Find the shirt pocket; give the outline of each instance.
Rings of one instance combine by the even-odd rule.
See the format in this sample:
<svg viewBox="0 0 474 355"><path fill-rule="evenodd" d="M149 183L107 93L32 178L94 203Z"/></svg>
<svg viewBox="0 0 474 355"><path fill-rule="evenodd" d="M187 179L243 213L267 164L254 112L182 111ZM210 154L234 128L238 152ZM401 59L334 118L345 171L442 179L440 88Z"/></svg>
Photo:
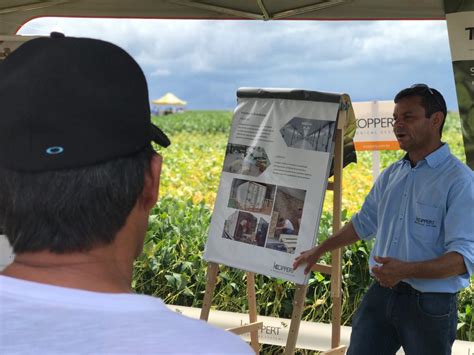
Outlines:
<svg viewBox="0 0 474 355"><path fill-rule="evenodd" d="M425 242L432 242L436 241L440 231L441 217L441 209L435 206L425 204L420 202L416 202L415 207L415 216L413 217L412 226L414 234L423 238L422 241Z"/></svg>

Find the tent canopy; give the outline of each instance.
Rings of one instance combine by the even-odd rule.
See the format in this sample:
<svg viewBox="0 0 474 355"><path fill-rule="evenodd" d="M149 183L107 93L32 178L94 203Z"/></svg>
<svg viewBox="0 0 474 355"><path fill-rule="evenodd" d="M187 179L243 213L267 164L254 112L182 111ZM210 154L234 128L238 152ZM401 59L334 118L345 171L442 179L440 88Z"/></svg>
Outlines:
<svg viewBox="0 0 474 355"><path fill-rule="evenodd" d="M52 16L87 17L165 18L198 19L258 19L262 20L283 19L318 19L322 20L367 19L445 19L443 0L425 0L421 1L405 0L392 1L366 0L282 0L275 1L259 0L159 0L152 1L146 0L1 0L0 5L0 35L12 35L25 23L29 20L37 17ZM458 4L457 0L452 1Z"/></svg>
<svg viewBox="0 0 474 355"><path fill-rule="evenodd" d="M183 106L187 104L187 102L182 100L177 97L172 93L166 93L164 96L156 100L153 100L152 103L156 105L179 106Z"/></svg>

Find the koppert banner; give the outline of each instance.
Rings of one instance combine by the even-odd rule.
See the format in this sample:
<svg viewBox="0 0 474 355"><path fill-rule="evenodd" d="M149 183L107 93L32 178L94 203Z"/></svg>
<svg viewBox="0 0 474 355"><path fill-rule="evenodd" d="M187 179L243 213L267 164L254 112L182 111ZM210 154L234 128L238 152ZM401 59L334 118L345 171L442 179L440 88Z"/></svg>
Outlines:
<svg viewBox="0 0 474 355"><path fill-rule="evenodd" d="M462 130L466 155L466 162L474 171L474 0L444 0L445 10L446 15L453 67L455 79L459 110L462 124Z"/></svg>

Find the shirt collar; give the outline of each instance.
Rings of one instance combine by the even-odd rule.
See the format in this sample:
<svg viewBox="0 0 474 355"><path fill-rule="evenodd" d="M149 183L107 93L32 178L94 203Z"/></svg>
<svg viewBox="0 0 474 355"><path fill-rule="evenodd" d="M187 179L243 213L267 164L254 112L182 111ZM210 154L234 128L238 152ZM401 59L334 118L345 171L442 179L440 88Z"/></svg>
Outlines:
<svg viewBox="0 0 474 355"><path fill-rule="evenodd" d="M443 143L439 148L431 153L425 157L422 161L425 160L430 167L432 168L436 168L445 158L449 156L450 152L450 151L449 147L447 143ZM409 163L410 163L409 157L407 152L404 157L403 157L401 161L405 161Z"/></svg>

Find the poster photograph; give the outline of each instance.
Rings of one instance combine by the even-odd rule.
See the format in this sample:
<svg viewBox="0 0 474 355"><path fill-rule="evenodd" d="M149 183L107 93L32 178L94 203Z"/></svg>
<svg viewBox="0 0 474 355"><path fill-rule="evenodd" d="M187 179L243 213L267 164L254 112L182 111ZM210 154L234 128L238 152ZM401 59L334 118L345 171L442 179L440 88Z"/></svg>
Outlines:
<svg viewBox="0 0 474 355"><path fill-rule="evenodd" d="M247 180L237 179L233 179L232 184L228 206L229 207L268 215L271 214L275 193L276 186Z"/></svg>
<svg viewBox="0 0 474 355"><path fill-rule="evenodd" d="M262 147L256 146L256 147L234 144L228 144L225 158L223 171L231 173L254 176L258 176L264 172L269 167L270 163L265 151Z"/></svg>
<svg viewBox="0 0 474 355"><path fill-rule="evenodd" d="M315 245L334 147L335 135L342 95L291 89L262 89L244 88L237 91L238 104L234 112L231 131L225 154L224 163L204 256L207 261L303 284L307 282L308 276L304 275L302 268L293 271L293 259L301 252Z"/></svg>

